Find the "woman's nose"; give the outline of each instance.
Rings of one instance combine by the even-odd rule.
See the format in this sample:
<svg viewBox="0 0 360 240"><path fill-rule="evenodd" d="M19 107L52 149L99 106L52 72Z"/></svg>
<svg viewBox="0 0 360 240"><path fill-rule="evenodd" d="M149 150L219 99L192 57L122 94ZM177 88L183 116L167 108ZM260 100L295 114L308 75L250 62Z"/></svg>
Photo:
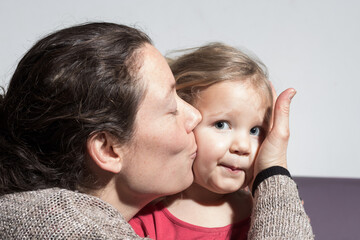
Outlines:
<svg viewBox="0 0 360 240"><path fill-rule="evenodd" d="M202 118L202 117L199 111L195 108L189 104L184 101L185 107L184 106L185 116L185 128L187 132L188 133L189 133L198 125Z"/></svg>
<svg viewBox="0 0 360 240"><path fill-rule="evenodd" d="M231 143L230 148L230 152L234 154L242 155L247 156L250 154L251 146L250 140L249 136L245 136L245 134L241 134L243 135L238 135L234 137L233 141Z"/></svg>

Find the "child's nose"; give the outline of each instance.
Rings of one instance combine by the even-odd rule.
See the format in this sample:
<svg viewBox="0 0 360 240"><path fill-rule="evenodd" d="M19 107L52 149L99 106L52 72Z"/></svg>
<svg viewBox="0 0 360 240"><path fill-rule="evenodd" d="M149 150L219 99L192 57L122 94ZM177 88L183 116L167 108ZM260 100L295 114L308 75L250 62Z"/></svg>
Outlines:
<svg viewBox="0 0 360 240"><path fill-rule="evenodd" d="M248 156L250 153L251 146L250 145L250 140L249 136L242 136L236 135L238 136L235 136L230 146L230 152L235 154Z"/></svg>

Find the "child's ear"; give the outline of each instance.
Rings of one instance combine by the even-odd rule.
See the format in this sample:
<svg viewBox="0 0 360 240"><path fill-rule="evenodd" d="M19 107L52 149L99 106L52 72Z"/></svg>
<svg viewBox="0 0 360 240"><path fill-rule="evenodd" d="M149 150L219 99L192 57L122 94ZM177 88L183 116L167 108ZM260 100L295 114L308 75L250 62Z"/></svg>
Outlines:
<svg viewBox="0 0 360 240"><path fill-rule="evenodd" d="M119 173L123 164L122 160L122 153L120 145L112 135L108 133L104 132L100 132L95 134L87 140L87 149L90 156L96 165L102 169L109 172L115 173Z"/></svg>

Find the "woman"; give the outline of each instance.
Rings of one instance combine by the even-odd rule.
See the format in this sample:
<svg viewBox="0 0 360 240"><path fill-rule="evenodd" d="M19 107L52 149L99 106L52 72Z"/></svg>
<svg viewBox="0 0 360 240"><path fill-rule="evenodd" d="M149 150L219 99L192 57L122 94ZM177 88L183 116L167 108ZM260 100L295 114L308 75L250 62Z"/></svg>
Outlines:
<svg viewBox="0 0 360 240"><path fill-rule="evenodd" d="M164 58L151 44L150 39L143 33L130 27L108 23L93 23L61 30L46 37L34 45L20 62L11 80L7 94L1 97L0 114L1 118L0 203L0 238L88 238L105 239L138 238L126 222L148 203L158 197L178 192L188 187L193 181L191 167L196 154L196 145L192 131L201 119L200 113L177 96L173 76ZM265 144L256 167L258 173L269 166L286 164L285 156L287 139L287 113L278 111L274 129L275 143ZM289 90L280 95L278 107L288 108L293 91ZM267 187L262 182L256 192L266 192L265 199L269 199L269 191L279 185Z"/></svg>

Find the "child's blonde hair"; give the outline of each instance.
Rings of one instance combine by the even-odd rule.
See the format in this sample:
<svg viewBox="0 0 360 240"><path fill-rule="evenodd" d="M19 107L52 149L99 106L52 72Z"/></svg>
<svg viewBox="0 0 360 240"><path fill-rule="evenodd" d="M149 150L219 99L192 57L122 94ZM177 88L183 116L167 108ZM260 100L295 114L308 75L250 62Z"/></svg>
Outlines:
<svg viewBox="0 0 360 240"><path fill-rule="evenodd" d="M215 42L196 48L185 50L186 53L177 58L173 59L168 58L168 61L175 78L177 86L177 91L180 97L189 103L194 104L198 96L199 92L216 83L227 80L237 80L250 84L260 91L259 94L263 99L269 108L267 119L271 116L271 112L273 99L271 87L268 77L266 66L259 60L246 54L238 49L221 43Z"/></svg>
<svg viewBox="0 0 360 240"><path fill-rule="evenodd" d="M175 77L178 92L179 96L189 103L193 103L196 98L198 92L218 82L237 79L241 81L246 81L258 88L262 89L268 101L272 103L272 93L270 84L268 78L266 66L259 60L254 57L251 57L238 49L224 44L215 42L196 48L184 50L188 52L178 58L172 59L168 58L169 65Z"/></svg>

